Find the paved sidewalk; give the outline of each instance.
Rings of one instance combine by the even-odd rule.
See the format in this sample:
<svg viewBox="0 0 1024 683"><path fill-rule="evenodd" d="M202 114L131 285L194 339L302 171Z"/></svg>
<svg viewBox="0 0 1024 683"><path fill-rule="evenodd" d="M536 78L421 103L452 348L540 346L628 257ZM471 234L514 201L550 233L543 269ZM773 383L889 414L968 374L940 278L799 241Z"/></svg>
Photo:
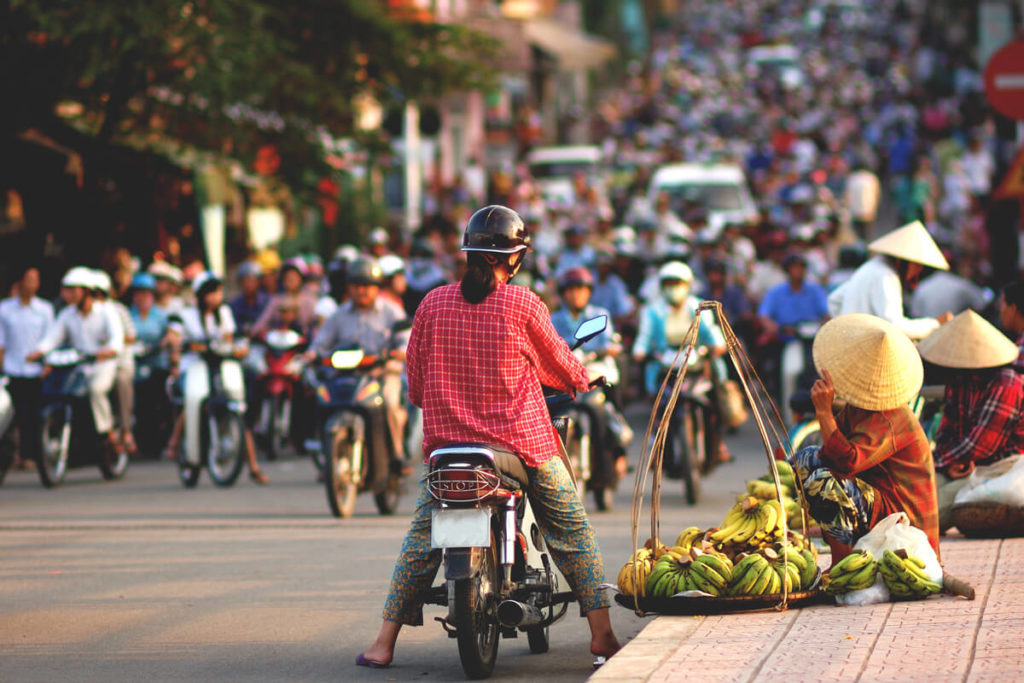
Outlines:
<svg viewBox="0 0 1024 683"><path fill-rule="evenodd" d="M749 681L790 679L804 681L1004 681L1024 680L1024 539L974 540L952 537L942 539L941 549L946 570L977 588L974 602L941 594L924 601L890 603L861 607L816 606L779 612L762 612L700 617L657 617L589 680L597 682L708 680Z"/></svg>

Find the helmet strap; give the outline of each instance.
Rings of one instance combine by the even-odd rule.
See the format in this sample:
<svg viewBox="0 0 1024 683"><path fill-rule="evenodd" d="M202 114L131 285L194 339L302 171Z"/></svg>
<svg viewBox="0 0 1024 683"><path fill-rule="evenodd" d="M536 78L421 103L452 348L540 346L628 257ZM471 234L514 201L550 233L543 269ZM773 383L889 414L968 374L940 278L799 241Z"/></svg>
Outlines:
<svg viewBox="0 0 1024 683"><path fill-rule="evenodd" d="M526 254L526 250L522 250L516 254L510 256L508 260L509 280L513 279L518 272L524 260Z"/></svg>

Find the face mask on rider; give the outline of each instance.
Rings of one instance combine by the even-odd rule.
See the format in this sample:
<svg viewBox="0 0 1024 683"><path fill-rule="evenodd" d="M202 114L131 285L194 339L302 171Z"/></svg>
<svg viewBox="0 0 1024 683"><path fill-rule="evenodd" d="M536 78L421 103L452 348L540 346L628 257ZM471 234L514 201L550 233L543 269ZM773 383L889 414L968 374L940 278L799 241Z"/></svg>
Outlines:
<svg viewBox="0 0 1024 683"><path fill-rule="evenodd" d="M689 285L684 283L662 286L662 291L663 295L668 302L673 305L678 305L684 302L688 296L690 291Z"/></svg>

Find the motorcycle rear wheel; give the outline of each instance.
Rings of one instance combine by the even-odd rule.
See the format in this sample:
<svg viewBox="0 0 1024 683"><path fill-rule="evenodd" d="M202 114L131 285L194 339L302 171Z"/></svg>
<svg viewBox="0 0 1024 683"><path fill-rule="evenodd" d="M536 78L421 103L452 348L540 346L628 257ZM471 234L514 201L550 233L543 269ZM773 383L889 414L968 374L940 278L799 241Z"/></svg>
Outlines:
<svg viewBox="0 0 1024 683"><path fill-rule="evenodd" d="M498 587L498 565L496 555L496 543L492 533L491 545L484 550L480 575L473 578L455 580L454 591L455 608L454 615L456 634L461 664L468 678L476 680L488 678L494 670L499 642L499 627L496 617L496 591Z"/></svg>
<svg viewBox="0 0 1024 683"><path fill-rule="evenodd" d="M41 430L41 447L37 457L37 471L43 486L47 488L52 488L62 483L67 471L69 444L64 444L63 434L66 426L63 413L53 409L44 415Z"/></svg>
<svg viewBox="0 0 1024 683"><path fill-rule="evenodd" d="M199 466L193 466L188 464L181 460L178 464L178 472L181 483L187 488L195 488L199 481L202 468Z"/></svg>
<svg viewBox="0 0 1024 683"><path fill-rule="evenodd" d="M379 514L385 516L394 514L397 510L401 491L400 482L400 477L392 473L389 478L387 488L382 492L375 494L374 498Z"/></svg>
<svg viewBox="0 0 1024 683"><path fill-rule="evenodd" d="M101 447L99 458L97 464L102 476L106 480L115 480L123 477L129 465L129 456L126 450L122 447L115 449L108 443L104 443Z"/></svg>
<svg viewBox="0 0 1024 683"><path fill-rule="evenodd" d="M216 485L222 487L232 486L240 475L244 462L245 437L246 429L243 416L220 407L205 415L203 430L203 450L206 454L207 466L211 478Z"/></svg>
<svg viewBox="0 0 1024 683"><path fill-rule="evenodd" d="M361 467L361 463L354 463L353 458L356 450L352 441L346 436L339 435L327 459L325 467L325 480L328 503L333 515L340 518L349 518L353 514L358 494L358 487L353 474L356 469Z"/></svg>

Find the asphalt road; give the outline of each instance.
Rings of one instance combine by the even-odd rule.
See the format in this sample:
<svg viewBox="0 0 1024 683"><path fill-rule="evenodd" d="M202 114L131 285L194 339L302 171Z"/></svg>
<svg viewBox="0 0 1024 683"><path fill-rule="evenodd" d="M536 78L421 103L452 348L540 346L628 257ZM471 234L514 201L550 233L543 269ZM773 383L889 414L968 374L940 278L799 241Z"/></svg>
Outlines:
<svg viewBox="0 0 1024 683"><path fill-rule="evenodd" d="M232 489L217 489L205 477L196 490L183 490L172 465L160 462L135 462L121 482L103 482L95 468L72 470L64 487L44 491L33 472L11 472L0 493L0 681L234 681L465 681L455 645L433 619L444 614L440 607L427 607L424 627L403 630L394 667L384 672L355 667L352 660L375 636L392 569L408 520L414 495L405 495L398 515L379 517L368 494L360 500L354 519L333 520L308 460L292 458L265 465L273 483L261 488L242 478ZM716 525L748 479L765 471L764 453L750 424L728 440L736 460L717 469L704 485L702 502L696 507L685 507L678 482L668 482L662 498L662 535L672 539L685 525ZM494 681L582 681L592 672L587 623L573 610L551 629L551 652L530 656L525 637L502 641ZM630 552L632 476L620 486L613 512L591 514L611 581ZM622 643L635 636L646 623L630 611L613 605L613 624ZM642 435L642 408L629 416ZM649 527L648 504L641 523L642 539Z"/></svg>

